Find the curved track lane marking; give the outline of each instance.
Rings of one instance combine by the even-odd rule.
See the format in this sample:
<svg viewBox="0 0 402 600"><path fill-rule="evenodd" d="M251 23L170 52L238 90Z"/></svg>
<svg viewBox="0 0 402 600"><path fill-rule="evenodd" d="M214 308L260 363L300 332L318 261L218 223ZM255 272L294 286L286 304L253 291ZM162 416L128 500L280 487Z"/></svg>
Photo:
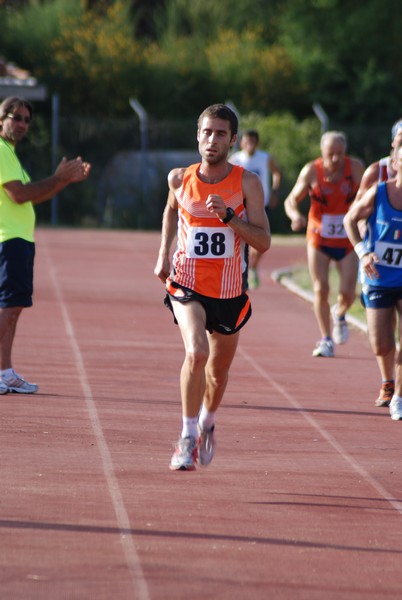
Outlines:
<svg viewBox="0 0 402 600"><path fill-rule="evenodd" d="M353 469L368 483L402 516L402 501L395 498L375 479L342 447L330 433L320 426L316 419L306 412L300 403L267 373L267 371L260 367L254 358L249 355L239 344L238 352L262 378L266 380L295 408L299 411L306 420L317 432L320 436L324 438Z"/></svg>
<svg viewBox="0 0 402 600"><path fill-rule="evenodd" d="M295 267L289 266L281 268L272 271L271 275L271 279L285 287L290 291L307 301L313 304L314 298L313 293L303 289L293 281L292 276ZM346 321L367 334L368 332L367 324L361 320L356 318L352 315L346 313Z"/></svg>
<svg viewBox="0 0 402 600"><path fill-rule="evenodd" d="M112 459L102 428L90 385L86 374L84 362L69 314L62 293L52 261L46 245L44 245L43 252L49 267L49 274L59 304L66 333L71 345L92 428L94 433L101 459L105 477L115 513L119 531L119 535L125 558L126 563L132 578L136 600L150 600L148 588L132 536L129 532L131 528L129 517L124 505L122 496L115 473Z"/></svg>

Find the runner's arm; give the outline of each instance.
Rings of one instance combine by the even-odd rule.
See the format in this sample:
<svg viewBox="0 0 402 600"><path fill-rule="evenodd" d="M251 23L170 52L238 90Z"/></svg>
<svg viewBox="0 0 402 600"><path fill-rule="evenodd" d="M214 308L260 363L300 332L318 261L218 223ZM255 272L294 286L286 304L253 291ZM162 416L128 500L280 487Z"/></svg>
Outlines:
<svg viewBox="0 0 402 600"><path fill-rule="evenodd" d="M302 214L298 208L298 204L306 197L311 186L312 171L314 167L312 163L308 163L303 167L293 188L284 203L284 208L287 215L291 221L291 227L293 231L301 231L306 225L307 221L306 217Z"/></svg>
<svg viewBox="0 0 402 600"><path fill-rule="evenodd" d="M22 204L29 202L35 205L46 201L72 183L82 181L87 178L90 172L91 166L79 157L71 160L63 158L53 175L37 182L32 182L24 183L18 180L8 182L3 184L3 187L11 199L17 204Z"/></svg>
<svg viewBox="0 0 402 600"><path fill-rule="evenodd" d="M157 262L153 273L164 283L171 271L170 255L171 247L176 235L177 228L178 208L178 203L174 191L180 182L180 169L174 169L169 175L169 191L166 205L164 210L162 222L161 239L160 247Z"/></svg>
<svg viewBox="0 0 402 600"><path fill-rule="evenodd" d="M372 186L363 196L359 201L354 203L344 218L344 224L345 230L361 262L361 267L365 274L371 279L377 278L379 274L374 264L379 262L378 256L367 248L362 240L359 227L359 222L368 219L372 213L375 205L377 190L377 186Z"/></svg>
<svg viewBox="0 0 402 600"><path fill-rule="evenodd" d="M345 230L351 243L355 246L363 241L358 226L359 221L363 220L367 220L373 211L377 190L377 186L371 186L360 199L358 202L354 202L345 216L343 220Z"/></svg>
<svg viewBox="0 0 402 600"><path fill-rule="evenodd" d="M279 166L274 158L269 154L268 163L268 167L272 177L271 196L270 194L269 204L270 208L275 208L278 204L279 199L278 197L278 193L281 182L282 172Z"/></svg>
<svg viewBox="0 0 402 600"><path fill-rule="evenodd" d="M271 238L269 223L264 208L264 195L262 185L259 176L249 171L244 170L243 175L243 195L245 201L247 216L247 222L236 215L231 218L227 225L248 244L256 249L258 252L263 253L270 248ZM208 210L215 213L222 221L227 215L227 208L221 195L210 194L205 202Z"/></svg>
<svg viewBox="0 0 402 600"><path fill-rule="evenodd" d="M360 185L361 183L362 177L364 173L364 166L363 162L359 159L355 158L351 158L351 167L353 180L356 185L356 187Z"/></svg>
<svg viewBox="0 0 402 600"><path fill-rule="evenodd" d="M374 185L378 182L379 172L379 163L377 162L372 164L365 170L361 180L359 188L356 194L355 201L359 201L368 190Z"/></svg>

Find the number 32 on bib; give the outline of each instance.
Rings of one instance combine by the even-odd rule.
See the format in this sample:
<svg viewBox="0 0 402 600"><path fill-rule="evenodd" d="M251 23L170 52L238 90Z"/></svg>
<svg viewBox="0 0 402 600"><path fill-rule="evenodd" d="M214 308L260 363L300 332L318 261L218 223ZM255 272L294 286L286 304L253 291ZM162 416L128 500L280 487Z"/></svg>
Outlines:
<svg viewBox="0 0 402 600"><path fill-rule="evenodd" d="M343 219L344 215L322 214L322 224L321 235L323 238L342 239L346 238L347 236L343 226Z"/></svg>

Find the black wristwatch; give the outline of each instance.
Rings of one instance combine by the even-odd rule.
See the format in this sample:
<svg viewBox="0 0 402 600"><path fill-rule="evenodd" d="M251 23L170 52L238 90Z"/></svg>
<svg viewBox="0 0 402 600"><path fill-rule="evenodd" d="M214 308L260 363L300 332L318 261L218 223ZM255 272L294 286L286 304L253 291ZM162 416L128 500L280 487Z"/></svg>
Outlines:
<svg viewBox="0 0 402 600"><path fill-rule="evenodd" d="M220 220L225 224L229 223L231 219L235 216L235 213L233 209L229 207L227 208L226 217L223 219Z"/></svg>

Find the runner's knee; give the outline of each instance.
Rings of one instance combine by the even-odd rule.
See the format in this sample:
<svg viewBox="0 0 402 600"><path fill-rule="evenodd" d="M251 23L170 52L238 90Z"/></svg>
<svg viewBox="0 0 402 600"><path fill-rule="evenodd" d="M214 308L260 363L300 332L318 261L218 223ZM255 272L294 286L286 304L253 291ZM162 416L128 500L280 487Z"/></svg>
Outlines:
<svg viewBox="0 0 402 600"><path fill-rule="evenodd" d="M191 371L197 371L205 368L208 359L209 353L207 348L201 345L194 345L191 349L186 350L186 361Z"/></svg>
<svg viewBox="0 0 402 600"><path fill-rule="evenodd" d="M353 304L355 297L355 291L353 290L349 292L347 292L343 291L339 293L338 298L338 304L342 305L348 308Z"/></svg>
<svg viewBox="0 0 402 600"><path fill-rule="evenodd" d="M382 356L382 357L386 356L392 351L395 349L395 343L391 340L372 340L371 343L373 351L376 356Z"/></svg>
<svg viewBox="0 0 402 600"><path fill-rule="evenodd" d="M329 292L329 285L325 283L319 282L315 282L314 285L314 291L316 298L322 301L326 301L328 300Z"/></svg>

